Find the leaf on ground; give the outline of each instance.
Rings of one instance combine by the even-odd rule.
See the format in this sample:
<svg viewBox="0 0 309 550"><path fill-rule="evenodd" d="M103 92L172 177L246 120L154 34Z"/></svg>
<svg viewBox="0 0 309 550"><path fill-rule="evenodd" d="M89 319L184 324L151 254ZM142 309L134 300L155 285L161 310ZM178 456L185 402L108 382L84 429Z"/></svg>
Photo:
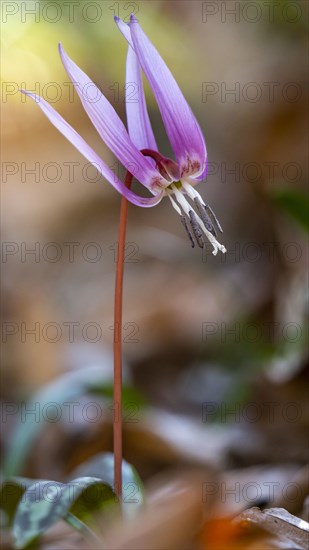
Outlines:
<svg viewBox="0 0 309 550"><path fill-rule="evenodd" d="M1 483L0 494L0 509L5 512L7 526L11 526L18 504L27 488L33 484L33 480L31 479L20 477L14 477L7 479Z"/></svg>
<svg viewBox="0 0 309 550"><path fill-rule="evenodd" d="M285 540L289 544L289 548L302 549L307 550L309 546L309 523L291 514L282 508L271 508L261 511L258 507L254 507L245 511L234 519L234 522L245 527L256 526L261 528L275 536Z"/></svg>
<svg viewBox="0 0 309 550"><path fill-rule="evenodd" d="M123 512L128 516L133 516L143 503L144 501L143 484L135 468L123 459L122 468L123 509ZM106 483L114 487L114 457L113 453L100 453L91 458L90 460L80 465L73 473L74 476L90 476L99 478Z"/></svg>
<svg viewBox="0 0 309 550"><path fill-rule="evenodd" d="M16 548L24 548L30 543L34 541L42 534L60 519L65 519L68 513L76 515L77 518L83 520L88 516L90 510L99 510L115 502L115 494L110 486L105 483L100 479L92 477L81 477L72 480L66 484L54 481L37 481L27 488L17 508L13 523L13 533Z"/></svg>

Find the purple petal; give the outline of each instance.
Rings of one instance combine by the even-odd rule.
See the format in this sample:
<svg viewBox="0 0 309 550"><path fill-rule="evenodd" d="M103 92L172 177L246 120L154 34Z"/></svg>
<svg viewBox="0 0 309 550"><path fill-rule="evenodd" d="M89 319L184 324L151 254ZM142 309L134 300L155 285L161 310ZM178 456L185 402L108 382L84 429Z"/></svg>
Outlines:
<svg viewBox="0 0 309 550"><path fill-rule="evenodd" d="M166 183L158 171L154 168L149 160L143 156L131 140L123 123L112 106L97 87L89 78L67 55L60 44L59 47L60 55L65 68L74 85L83 105L85 110L102 139L124 166L144 185L150 190L154 190L157 186L158 182L162 182L163 187Z"/></svg>
<svg viewBox="0 0 309 550"><path fill-rule="evenodd" d="M112 184L114 188L124 196L131 202L136 205L144 207L152 207L159 203L162 197L162 194L149 198L140 197L126 187L118 178L115 174L102 160L97 154L71 126L43 99L35 94L22 90L20 91L33 99L34 99L43 112L52 123L77 149L101 174L105 178Z"/></svg>
<svg viewBox="0 0 309 550"><path fill-rule="evenodd" d="M157 101L166 130L181 169L182 176L193 174L197 175L201 173L206 162L207 153L203 135L194 115L191 110L174 78L159 54L142 30L134 16L131 16L130 27L118 18L115 19L120 30L134 50L141 66L151 86Z"/></svg>
<svg viewBox="0 0 309 550"><path fill-rule="evenodd" d="M156 142L149 119L146 103L140 65L133 49L129 46L128 51L126 69L126 103L127 121L130 138L139 150L146 149L158 150Z"/></svg>
<svg viewBox="0 0 309 550"><path fill-rule="evenodd" d="M133 143L139 150L146 149L151 149L157 151L157 147L148 114L142 80L140 66L136 55L133 49L129 45L126 66L126 110L129 135Z"/></svg>

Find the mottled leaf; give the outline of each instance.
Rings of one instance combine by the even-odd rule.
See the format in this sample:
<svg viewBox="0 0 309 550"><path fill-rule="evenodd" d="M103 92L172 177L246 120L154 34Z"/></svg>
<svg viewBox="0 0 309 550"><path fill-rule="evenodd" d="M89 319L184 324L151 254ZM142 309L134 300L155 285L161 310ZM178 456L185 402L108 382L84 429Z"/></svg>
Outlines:
<svg viewBox="0 0 309 550"><path fill-rule="evenodd" d="M7 479L1 483L0 494L0 508L4 511L6 519L7 525L9 526L12 524L13 518L19 502L27 488L33 484L33 480L31 479L20 477L13 477L8 479Z"/></svg>
<svg viewBox="0 0 309 550"><path fill-rule="evenodd" d="M64 484L59 482L46 480L33 483L25 492L18 506L13 523L13 533L16 548L24 548L53 525L57 521L62 518L66 518L67 513L72 513L83 518L85 514L85 510L91 510L100 509L115 502L115 495L111 487L99 479L92 477L81 477Z"/></svg>
<svg viewBox="0 0 309 550"><path fill-rule="evenodd" d="M135 468L123 459L122 468L123 509L125 515L130 516L135 515L136 511L142 505L144 501L143 484ZM74 470L73 475L78 477L83 476L92 476L100 479L114 488L114 455L111 453L100 453L91 458L90 460L84 463Z"/></svg>

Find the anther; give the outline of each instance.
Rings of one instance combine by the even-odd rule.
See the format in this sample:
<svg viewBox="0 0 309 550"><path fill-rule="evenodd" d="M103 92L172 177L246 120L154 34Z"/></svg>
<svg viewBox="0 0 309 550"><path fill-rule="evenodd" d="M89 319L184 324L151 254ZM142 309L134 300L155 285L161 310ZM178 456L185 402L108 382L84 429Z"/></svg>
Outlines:
<svg viewBox="0 0 309 550"><path fill-rule="evenodd" d="M189 211L190 222L193 232L194 236L199 247L202 248L204 247L204 242L202 232L195 214L193 210Z"/></svg>
<svg viewBox="0 0 309 550"><path fill-rule="evenodd" d="M217 226L221 233L223 233L223 230L214 212L210 206L209 204L206 204L204 205L205 209L208 209L213 217L217 225Z"/></svg>
<svg viewBox="0 0 309 550"><path fill-rule="evenodd" d="M190 241L192 249L193 247L194 249L195 245L194 240L191 233L186 220L185 216L181 216L181 222L185 229Z"/></svg>
<svg viewBox="0 0 309 550"><path fill-rule="evenodd" d="M194 201L197 207L198 211L205 226L208 231L216 238L217 234L212 222L210 218L207 213L205 206L201 202L198 197L194 197Z"/></svg>

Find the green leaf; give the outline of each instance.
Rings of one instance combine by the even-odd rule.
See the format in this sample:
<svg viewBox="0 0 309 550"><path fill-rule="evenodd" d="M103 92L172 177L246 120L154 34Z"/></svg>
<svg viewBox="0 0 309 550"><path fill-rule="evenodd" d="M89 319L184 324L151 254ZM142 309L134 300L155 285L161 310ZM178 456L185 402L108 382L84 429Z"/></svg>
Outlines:
<svg viewBox="0 0 309 550"><path fill-rule="evenodd" d="M144 502L144 498L143 483L136 470L133 466L124 460L122 461L122 482L123 504L123 512L127 517L131 517L135 515ZM82 464L74 470L73 475L78 477L83 476L92 476L100 479L114 488L114 457L113 453L100 453L91 458L90 460Z"/></svg>
<svg viewBox="0 0 309 550"><path fill-rule="evenodd" d="M93 514L96 511L104 511L105 508L109 508L113 504L118 504L118 499L112 488L111 484L107 482L99 476L83 476L79 476L74 480L68 482L67 485L69 486L77 481L84 480L97 480L99 483L90 483L73 503L69 511L80 520L90 525L94 525Z"/></svg>
<svg viewBox="0 0 309 550"><path fill-rule="evenodd" d="M59 482L46 480L33 483L25 492L22 499L19 504L13 522L13 534L15 541L15 548L21 549L37 539L42 534L61 518L66 519L67 514L75 514L80 520L86 515L85 510L98 510L109 505L116 502L116 496L111 487L99 479L92 477L81 477L64 484Z"/></svg>
<svg viewBox="0 0 309 550"><path fill-rule="evenodd" d="M1 483L0 494L0 507L4 512L6 516L8 526L11 526L18 504L27 488L33 484L33 480L31 479L19 477L14 477L7 479Z"/></svg>
<svg viewBox="0 0 309 550"><path fill-rule="evenodd" d="M305 229L309 232L309 200L307 196L298 192L293 191L288 189L283 189L272 194L272 198L281 209L285 211L290 215Z"/></svg>

